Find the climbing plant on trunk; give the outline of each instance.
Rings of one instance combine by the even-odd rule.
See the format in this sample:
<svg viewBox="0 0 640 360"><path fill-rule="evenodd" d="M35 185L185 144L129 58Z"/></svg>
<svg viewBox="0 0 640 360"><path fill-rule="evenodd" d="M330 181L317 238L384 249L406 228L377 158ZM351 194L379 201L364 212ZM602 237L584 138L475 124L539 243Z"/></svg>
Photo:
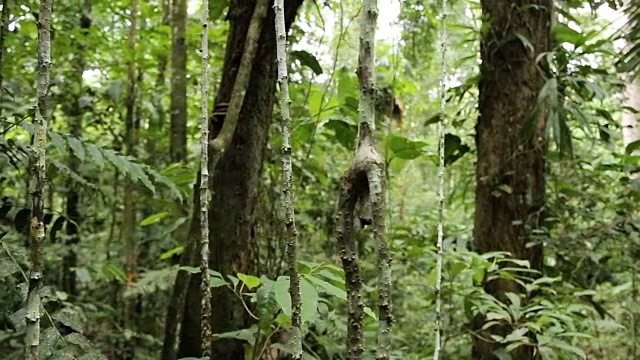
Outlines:
<svg viewBox="0 0 640 360"><path fill-rule="evenodd" d="M213 191L209 212L209 223L211 238L210 268L226 275L238 274L255 272L253 249L256 245L254 237L254 213L260 181L260 177L275 97L276 71L275 63L276 47L274 16L268 1L259 0L246 2L231 2L227 18L230 22L223 71L210 125L210 157L209 165L211 183ZM169 352L175 342L169 337L174 336L177 325L176 318L181 322L177 357L199 356L201 340L201 274L190 274L180 271L176 279L167 321L168 325L165 334L165 349ZM245 328L249 322L245 310L228 289L213 288L212 326L215 334ZM181 261L182 265L194 266L199 242L194 234L199 234L199 190L194 192L194 213L189 239ZM244 355L243 342L232 340L215 340L212 346L212 357L216 359L242 359ZM285 24L289 28L302 0L285 0Z"/></svg>

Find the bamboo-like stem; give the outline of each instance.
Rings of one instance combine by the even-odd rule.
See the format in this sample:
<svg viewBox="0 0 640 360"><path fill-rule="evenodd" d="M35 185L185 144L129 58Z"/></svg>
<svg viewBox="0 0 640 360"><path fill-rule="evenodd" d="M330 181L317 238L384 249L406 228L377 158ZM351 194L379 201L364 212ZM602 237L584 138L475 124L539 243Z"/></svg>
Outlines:
<svg viewBox="0 0 640 360"><path fill-rule="evenodd" d="M34 124L35 130L33 139L32 180L31 198L32 202L29 238L31 254L31 267L29 277L29 286L27 298L26 330L25 335L25 360L35 360L39 359L41 304L39 292L42 286L44 266L43 251L43 244L45 235L44 220L44 194L46 170L47 121L49 86L50 82L51 50L50 28L52 7L52 0L40 0L39 15L37 24L38 30L37 100Z"/></svg>
<svg viewBox="0 0 640 360"><path fill-rule="evenodd" d="M208 219L209 201L209 131L208 98L208 69L209 61L208 38L209 7L208 0L203 0L202 5L201 24L202 28L201 43L202 66L201 71L201 137L200 190L200 216L201 238L201 272L202 304L201 321L202 336L201 334L203 356L209 358L213 336L211 320L212 314L211 296L212 298L209 276L209 223Z"/></svg>
<svg viewBox="0 0 640 360"><path fill-rule="evenodd" d="M285 209L286 247L288 270L290 281L290 292L292 311L292 335L291 342L293 346L293 360L302 360L301 302L300 281L297 269L297 231L295 223L294 199L292 185L292 162L291 157L292 149L290 140L291 134L290 96L288 86L287 59L287 41L284 12L284 0L275 0L274 8L275 12L275 21L277 48L278 83L280 88L280 106L282 117L282 123L283 143L282 148L283 160L283 200Z"/></svg>

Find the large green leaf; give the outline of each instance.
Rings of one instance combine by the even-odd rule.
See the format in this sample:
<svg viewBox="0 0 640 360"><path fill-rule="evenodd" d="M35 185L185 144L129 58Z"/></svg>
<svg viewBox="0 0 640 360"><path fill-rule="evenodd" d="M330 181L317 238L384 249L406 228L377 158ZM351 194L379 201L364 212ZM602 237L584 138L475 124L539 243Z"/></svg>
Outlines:
<svg viewBox="0 0 640 360"><path fill-rule="evenodd" d="M319 75L323 73L322 67L314 55L306 51L301 50L299 51L292 51L290 54L291 61L296 60L300 61L301 65L305 66L309 68L317 75Z"/></svg>
<svg viewBox="0 0 640 360"><path fill-rule="evenodd" d="M394 134L390 134L387 138L386 145L387 143L387 147L391 152L393 157L397 157L401 159L409 160L414 159L420 156L424 153L423 149L426 145L426 143L417 141L413 141L399 135Z"/></svg>

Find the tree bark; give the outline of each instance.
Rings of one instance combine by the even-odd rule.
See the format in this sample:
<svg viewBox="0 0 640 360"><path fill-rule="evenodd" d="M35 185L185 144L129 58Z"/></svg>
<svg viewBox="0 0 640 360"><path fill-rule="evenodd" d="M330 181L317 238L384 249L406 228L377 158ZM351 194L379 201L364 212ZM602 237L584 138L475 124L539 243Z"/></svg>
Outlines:
<svg viewBox="0 0 640 360"><path fill-rule="evenodd" d="M227 275L253 272L255 265L253 254L254 241L253 237L254 211L264 156L275 98L276 68L275 58L276 48L273 12L271 8L264 22L250 78L249 85L231 144L215 169L211 169L214 192L210 206L209 223L212 232L210 265L212 269ZM246 39L247 32L256 1L231 1L228 16L230 24L221 83L215 102L217 110L230 101ZM178 357L200 356L200 301L201 297L199 273L189 277L183 276L180 280L189 282L183 309ZM215 334L244 328L249 325L243 306L236 301L228 289L214 288L212 304L212 326ZM212 359L244 359L244 351L241 341L214 341L212 348ZM285 4L285 22L289 28L303 0L287 0ZM218 121L222 118L214 116L211 127L210 139L216 138L222 126ZM186 249L184 256L193 260L193 252ZM199 226L192 225L191 230L200 233ZM185 284L176 282L176 288ZM200 194L196 184L196 196ZM197 236L189 236L192 242ZM196 248L190 243L188 248Z"/></svg>
<svg viewBox="0 0 640 360"><path fill-rule="evenodd" d="M515 258L528 260L533 269L541 270L543 257L541 244L529 246L531 230L540 227L545 200L546 111L539 111L532 134L526 134L524 130L536 104L537 97L545 82L544 71L536 61L538 55L550 50L550 35L553 4L551 0L516 1L492 0L482 0L481 4L487 30L481 40L480 92L479 107L480 114L476 129L476 141L478 156L476 171L476 202L474 244L478 252L507 251ZM473 336L473 359L497 359L493 352L500 348L500 344L484 340L489 336ZM523 291L516 283L504 280L497 280L485 283L485 290L503 302L505 292L519 293ZM522 360L537 358L533 347L522 346L512 351L512 358ZM490 327L489 332L504 336L513 330L505 325ZM474 322L475 331L479 332L485 319L477 318ZM524 37L530 43L526 43L520 37Z"/></svg>
<svg viewBox="0 0 640 360"><path fill-rule="evenodd" d="M278 83L280 90L280 109L282 117L282 131L283 141L282 150L283 174L282 178L283 184L283 201L285 213L286 247L288 271L290 282L289 290L292 311L291 318L291 340L293 352L293 360L302 360L303 355L302 344L302 332L300 280L297 263L298 234L295 223L295 206L293 190L292 152L291 139L291 121L290 106L291 102L289 91L287 64L287 32L285 27L284 10L284 0L276 0L274 4L275 13L275 27L277 43L277 61Z"/></svg>
<svg viewBox="0 0 640 360"><path fill-rule="evenodd" d="M171 105L170 109L171 117L171 130L170 157L173 162L181 162L186 160L187 154L187 141L186 137L187 117L187 52L186 35L187 13L187 0L174 0L172 8L172 41L171 74Z"/></svg>
<svg viewBox="0 0 640 360"><path fill-rule="evenodd" d="M39 360L41 306L42 306L39 292L42 286L44 273L44 263L43 244L45 236L44 219L44 192L46 176L47 119L50 78L51 56L51 39L50 35L52 4L51 0L41 0L39 8L40 17L37 23L38 31L37 99L34 124L35 132L33 138L33 152L31 160L32 167L31 180L31 211L29 241L31 266L29 276L29 284L27 296L27 305L25 339L25 360Z"/></svg>
<svg viewBox="0 0 640 360"><path fill-rule="evenodd" d="M622 126L623 142L625 147L634 142L640 140L640 131L639 114L628 110L622 113ZM626 86L625 92L624 105L636 111L640 111L640 80L629 80Z"/></svg>

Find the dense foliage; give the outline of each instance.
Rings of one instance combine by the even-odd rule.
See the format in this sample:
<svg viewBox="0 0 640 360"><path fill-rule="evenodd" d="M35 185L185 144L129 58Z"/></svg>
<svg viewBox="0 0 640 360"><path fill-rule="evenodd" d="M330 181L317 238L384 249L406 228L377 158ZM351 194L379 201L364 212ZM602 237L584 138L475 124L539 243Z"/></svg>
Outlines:
<svg viewBox="0 0 640 360"><path fill-rule="evenodd" d="M542 55L548 63L533 114L546 116L549 140L544 227L532 235L533 243L545 245L542 273L505 252L477 253L473 243L476 147L474 140L478 115L480 38L485 30L480 1L449 1L450 14L443 23L440 2L380 2L381 12L398 11L397 18L380 17L376 47L377 119L375 138L385 161L387 235L391 252L393 316L391 359L427 359L434 353L437 209L438 121L445 119L446 208L442 298L443 302L442 359L470 358L474 331L473 320L484 315L483 331L500 322L511 327L507 336L492 335L491 341L505 345L496 357L510 360L509 351L524 344L532 345L543 359L635 359L639 355L640 309L638 262L640 255L638 152L640 138L623 142L622 113L638 113L626 104L625 87L635 80L625 71L637 68L637 9L629 7L632 31L626 33L627 56L622 56L614 2L556 1L552 34L552 50ZM200 2L189 1L186 28L187 159L172 163L171 144L171 21L169 0L140 1L132 49L130 1L54 1L52 28L52 53L45 203L46 238L40 359L158 359L161 352L167 313L178 268L193 275L200 272L196 265L179 263L186 250L199 162ZM291 142L305 357L312 359L344 359L347 322L347 297L336 232L335 212L343 172L350 166L358 134L358 90L357 65L359 1L304 1L290 30L289 70L292 127ZM0 358L21 359L23 355L29 259L31 152L36 95L37 1L3 1L0 72ZM267 358L274 349L287 350L287 331L292 323L286 263L281 151L280 112L276 104L251 221L255 265L250 273L222 274L219 268L210 270L212 287L240 301L252 326L216 335L244 342L247 359ZM362 226L357 236L365 306L365 358L374 357L377 327L377 267L371 226ZM228 1L210 1L209 45L212 104L221 79L228 33ZM447 24L446 113L440 115L438 28ZM487 293L482 284L497 277L520 283L524 291L499 299ZM513 40L525 48L534 46L522 35Z"/></svg>

